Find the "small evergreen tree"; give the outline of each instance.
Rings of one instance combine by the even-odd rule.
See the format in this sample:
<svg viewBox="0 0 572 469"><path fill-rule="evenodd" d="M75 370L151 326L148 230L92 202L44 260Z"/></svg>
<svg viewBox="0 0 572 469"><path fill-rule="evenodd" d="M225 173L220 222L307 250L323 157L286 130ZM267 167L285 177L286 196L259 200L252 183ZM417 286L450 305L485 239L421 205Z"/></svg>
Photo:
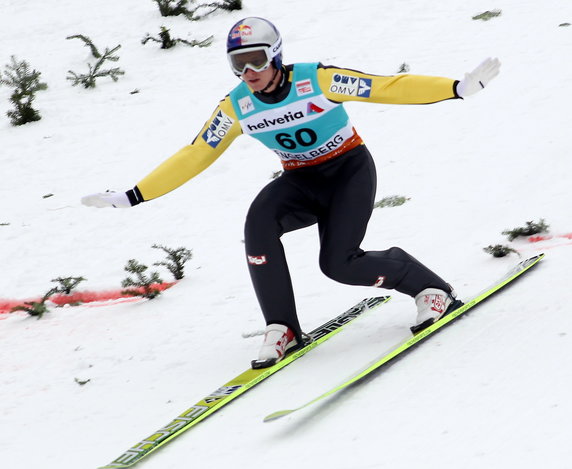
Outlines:
<svg viewBox="0 0 572 469"><path fill-rule="evenodd" d="M71 294L74 289L82 282L86 280L84 277L59 277L50 281L52 282L56 282L59 284L56 288L58 293L61 293L67 295Z"/></svg>
<svg viewBox="0 0 572 469"><path fill-rule="evenodd" d="M49 307L45 304L50 297L58 292L58 288L52 288L44 295L40 301L33 301L25 302L24 304L16 306L11 309L11 312L19 311L23 311L27 312L30 316L34 316L40 319L45 313L49 312Z"/></svg>
<svg viewBox="0 0 572 469"><path fill-rule="evenodd" d="M90 50L93 57L97 59L101 58L102 56L98 49L97 48L89 37L81 34L77 34L79 35L74 35L66 37L67 40L75 39L79 39L84 42L84 46L88 47Z"/></svg>
<svg viewBox="0 0 572 469"><path fill-rule="evenodd" d="M152 265L165 266L173 275L176 280L181 280L184 276L184 266L186 262L192 258L192 251L182 247L176 249L172 249L161 245L154 244L151 248L163 250L167 255L167 261L157 262Z"/></svg>
<svg viewBox="0 0 572 469"><path fill-rule="evenodd" d="M35 301L25 302L21 305L15 307L10 311L26 311L29 315L38 317L39 320L45 313L49 312L47 302L53 295L60 294L64 294L68 295L76 288L78 284L86 279L82 277L59 277L50 281L52 282L56 282L60 285L53 287L42 297L40 301Z"/></svg>
<svg viewBox="0 0 572 469"><path fill-rule="evenodd" d="M17 61L15 56L11 56L11 64L6 65L4 71L0 73L0 84L15 88L10 98L10 100L15 109L7 112L7 116L10 118L12 125L17 126L42 119L39 113L32 105L38 91L47 90L47 84L40 81L41 72L34 70L30 70L29 64L25 61Z"/></svg>
<svg viewBox="0 0 572 469"><path fill-rule="evenodd" d="M120 78L118 77L126 73L118 67L107 69L100 69L106 61L115 62L119 61L119 56L114 55L122 46L118 45L112 49L106 48L102 55L89 37L82 35L72 35L65 39L79 39L83 41L86 46L90 48L92 54L97 60L94 66L88 62L88 74L77 74L69 69L67 80L72 81L72 86L82 85L86 88L95 88L96 84L96 79L109 76L115 83Z"/></svg>
<svg viewBox="0 0 572 469"><path fill-rule="evenodd" d="M539 222L526 221L526 227L518 227L511 230L506 230L501 233L508 236L509 241L512 241L518 237L524 236L528 236L536 234L543 232L547 232L549 228L544 219L540 219Z"/></svg>
<svg viewBox="0 0 572 469"><path fill-rule="evenodd" d="M172 38L170 34L170 30L163 26L162 25L158 37L154 37L148 34L141 40L142 44L145 45L149 41L157 42L161 44L161 49L169 49L174 47L180 43L192 47L207 47L211 45L214 38L215 37L211 36L201 41L196 40L188 41L183 39L177 38Z"/></svg>
<svg viewBox="0 0 572 469"><path fill-rule="evenodd" d="M122 287L127 288L121 293L132 296L141 296L150 299L155 298L161 294L161 290L155 287L156 284L161 284L163 281L157 272L152 272L148 275L145 273L149 267L138 262L134 259L130 259L127 264L124 270L135 275L135 279L128 277L122 281Z"/></svg>

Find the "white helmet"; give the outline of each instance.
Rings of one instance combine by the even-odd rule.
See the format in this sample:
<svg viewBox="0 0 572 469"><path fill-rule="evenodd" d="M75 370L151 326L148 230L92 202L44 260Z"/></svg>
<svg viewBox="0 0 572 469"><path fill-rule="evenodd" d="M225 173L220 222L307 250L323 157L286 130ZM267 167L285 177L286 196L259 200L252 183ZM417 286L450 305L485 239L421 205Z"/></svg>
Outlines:
<svg viewBox="0 0 572 469"><path fill-rule="evenodd" d="M227 42L227 56L232 69L235 75L239 76L243 74L247 68L251 69L258 72L268 69L272 63L278 70L282 65L282 39L278 30L272 23L265 19L257 17L249 17L241 20L232 27L228 35Z"/></svg>

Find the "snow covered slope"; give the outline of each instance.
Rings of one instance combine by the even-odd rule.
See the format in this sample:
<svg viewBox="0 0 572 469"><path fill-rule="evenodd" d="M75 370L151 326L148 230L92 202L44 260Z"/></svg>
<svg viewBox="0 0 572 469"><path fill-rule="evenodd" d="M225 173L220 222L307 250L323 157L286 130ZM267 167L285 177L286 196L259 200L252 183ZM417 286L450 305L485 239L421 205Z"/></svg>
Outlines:
<svg viewBox="0 0 572 469"><path fill-rule="evenodd" d="M44 294L57 276L86 276L89 290L119 288L128 258L150 264L160 259L152 243L194 250L185 279L155 301L106 306L56 308L39 320L17 313L0 319L0 462L6 469L88 469L104 465L247 367L258 349L260 338L244 339L241 335L264 327L243 261L242 226L250 202L281 165L253 139L240 138L211 168L183 187L158 200L127 210L92 210L78 204L82 195L108 189L127 190L168 156L192 140L216 104L236 83L224 55L226 32L241 17L253 15L271 18L284 34L286 62L317 61L391 76L406 62L412 73L460 78L489 55L501 58L501 75L476 97L425 106L346 105L355 125L377 160L380 198L396 194L411 198L404 206L375 210L363 248L377 250L399 245L442 274L465 297L516 264L517 256L495 260L481 250L489 244L507 243L501 231L544 217L555 236L572 232L570 215L572 52L572 26L572 3L564 1L499 0L493 4L484 1L366 0L356 2L244 0L244 11L217 14L193 24L181 18L161 18L152 0L0 1L0 68L14 55L38 69L49 86L35 101L43 120L13 128L5 116L10 90L0 86L0 300L28 298ZM565 236L535 243L520 240L511 244L525 256L544 251L548 256L535 272L373 379L318 406L270 425L260 421L270 411L299 404L343 380L407 335L415 315L411 299L395 294L393 300L158 452L140 466L148 469L245 467L359 469L384 468L570 468L572 316L568 312L572 244ZM318 272L315 228L284 236L303 326L308 330L378 290L337 285ZM119 65L126 73L116 84L103 78L93 91L71 86L66 71L84 72L91 54L80 42L65 37L84 33L101 49L121 44ZM140 41L148 33L156 35L163 24L177 37L200 40L214 34L214 45L204 49L180 47L167 51ZM496 7L503 14L485 23L470 17Z"/></svg>

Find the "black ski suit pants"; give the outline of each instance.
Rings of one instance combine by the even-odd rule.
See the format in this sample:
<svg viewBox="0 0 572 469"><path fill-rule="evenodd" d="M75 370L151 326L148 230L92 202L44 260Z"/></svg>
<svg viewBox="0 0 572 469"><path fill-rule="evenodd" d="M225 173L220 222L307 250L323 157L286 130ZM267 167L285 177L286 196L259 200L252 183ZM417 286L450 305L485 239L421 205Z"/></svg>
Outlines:
<svg viewBox="0 0 572 469"><path fill-rule="evenodd" d="M320 237L319 265L324 274L336 281L349 285L380 286L414 296L426 288L432 287L451 292L451 287L442 279L402 249L395 247L382 251L365 252L360 248L373 207L376 189L376 174L374 161L364 144L337 158L318 165L289 170L263 188L252 204L247 216L245 228L245 244L249 270L255 291L267 324L276 323L288 326L300 337L301 329L297 315L292 284L283 246L280 239L284 233L310 226L317 223Z"/></svg>

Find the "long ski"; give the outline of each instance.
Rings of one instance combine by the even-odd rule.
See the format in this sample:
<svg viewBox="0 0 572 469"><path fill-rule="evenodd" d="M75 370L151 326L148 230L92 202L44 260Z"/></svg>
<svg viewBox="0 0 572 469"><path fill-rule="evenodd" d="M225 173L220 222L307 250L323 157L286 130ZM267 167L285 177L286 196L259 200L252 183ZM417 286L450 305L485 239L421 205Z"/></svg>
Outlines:
<svg viewBox="0 0 572 469"><path fill-rule="evenodd" d="M312 340L306 346L291 353L278 363L268 368L260 369L249 369L234 378L204 398L148 437L140 441L109 464L99 469L111 469L130 468L144 458L200 422L281 369L307 353L342 330L347 324L373 308L389 301L390 296L383 296L364 299L353 307L309 333Z"/></svg>
<svg viewBox="0 0 572 469"><path fill-rule="evenodd" d="M298 407L293 409L276 411L270 414L264 418L264 422L270 422L291 414L321 401L358 381L402 354L421 342L444 327L449 324L460 316L481 303L492 295L496 293L528 271L544 258L544 254L540 254L521 262L513 268L504 276L476 295L464 301L465 304L442 318L437 322L406 340L390 352L381 357L376 361L365 369L346 381Z"/></svg>

